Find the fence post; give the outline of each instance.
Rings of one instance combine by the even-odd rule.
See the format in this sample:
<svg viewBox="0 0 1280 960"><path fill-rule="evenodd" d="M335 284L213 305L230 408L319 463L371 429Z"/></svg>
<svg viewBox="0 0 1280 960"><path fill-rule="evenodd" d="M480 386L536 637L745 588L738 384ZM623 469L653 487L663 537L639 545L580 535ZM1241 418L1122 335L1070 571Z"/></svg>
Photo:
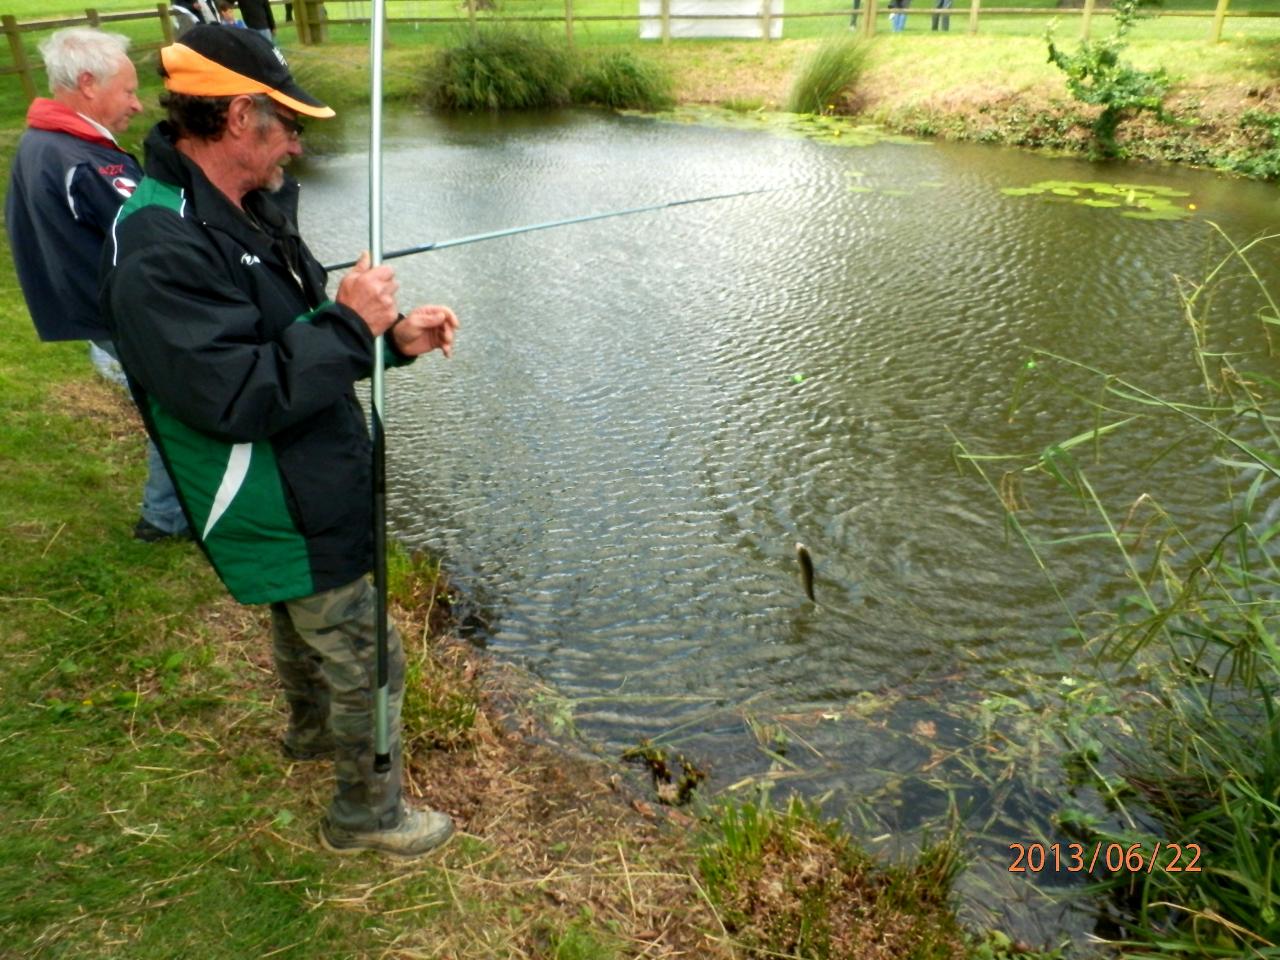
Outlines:
<svg viewBox="0 0 1280 960"><path fill-rule="evenodd" d="M309 11L310 5L309 0L294 0L293 7L294 21L299 41L304 45L310 45L312 41L309 20Z"/></svg>
<svg viewBox="0 0 1280 960"><path fill-rule="evenodd" d="M670 6L671 0L660 0L661 26L661 41L663 45L668 45L671 39L670 28L671 11Z"/></svg>
<svg viewBox="0 0 1280 960"><path fill-rule="evenodd" d="M571 47L574 42L573 13L573 0L565 0L565 17L567 42Z"/></svg>
<svg viewBox="0 0 1280 960"><path fill-rule="evenodd" d="M878 0L867 0L862 27L862 32L865 38L870 38L875 35Z"/></svg>
<svg viewBox="0 0 1280 960"><path fill-rule="evenodd" d="M327 39L327 10L323 0L317 0L311 7L310 16L308 24L309 33L313 44L323 44Z"/></svg>
<svg viewBox="0 0 1280 960"><path fill-rule="evenodd" d="M170 45L174 43L174 35L172 22L169 16L167 3L157 3L156 8L165 45Z"/></svg>
<svg viewBox="0 0 1280 960"><path fill-rule="evenodd" d="M1087 42L1090 38L1091 28L1091 22L1095 6L1095 0L1085 0L1084 4L1082 20L1082 40Z"/></svg>
<svg viewBox="0 0 1280 960"><path fill-rule="evenodd" d="M772 21L771 10L771 0L762 0L761 15L761 20L763 36L763 40L767 42L771 39L771 25Z"/></svg>
<svg viewBox="0 0 1280 960"><path fill-rule="evenodd" d="M0 20L3 24L4 31L7 35L13 61L18 70L23 90L29 100L35 100L38 94L32 75L31 67L24 48L16 19L13 15L3 15Z"/></svg>
<svg viewBox="0 0 1280 960"><path fill-rule="evenodd" d="M1218 0L1214 16L1211 40L1216 43L1221 41L1224 22L1229 0Z"/></svg>
<svg viewBox="0 0 1280 960"><path fill-rule="evenodd" d="M981 0L971 0L971 4L969 14L969 33L973 35L977 33L979 24L979 15Z"/></svg>
<svg viewBox="0 0 1280 960"><path fill-rule="evenodd" d="M470 26L474 33L476 26L476 4L475 0L467 0L468 15Z"/></svg>

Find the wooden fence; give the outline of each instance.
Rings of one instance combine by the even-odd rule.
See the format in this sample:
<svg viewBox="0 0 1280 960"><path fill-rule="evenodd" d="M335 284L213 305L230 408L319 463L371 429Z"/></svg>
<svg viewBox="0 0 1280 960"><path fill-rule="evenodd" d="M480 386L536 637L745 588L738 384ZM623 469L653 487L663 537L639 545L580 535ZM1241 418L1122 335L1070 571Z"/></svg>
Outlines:
<svg viewBox="0 0 1280 960"><path fill-rule="evenodd" d="M0 76L17 74L29 100L39 96L35 76L44 66L28 57L22 35L80 25L99 26L128 21L154 21L157 28L157 40L133 45L136 50L152 50L174 41L175 30L168 3L158 3L153 9L108 13L87 9L84 16L19 22L11 14L0 17L11 55L11 65L0 68ZM573 42L575 22L637 22L654 18L640 15L575 15L574 0L563 0L563 14L523 15L494 14L481 10L479 0L465 0L461 7L450 5L457 12L448 16L388 15L388 22L408 24L452 24L490 20L563 23L569 41ZM967 21L968 33L978 33L980 17L1035 15L1040 16L1081 16L1083 38L1088 39L1094 15L1111 15L1111 8L1096 7L1097 0L1084 0L1080 8L1053 8L983 7L983 0L969 0L968 5L935 10L932 0L916 0L919 6L904 12L913 17L943 15ZM672 14L672 0L660 0L661 41L668 44L672 37L671 23L684 20L752 20L760 23L760 34L766 41L776 20L850 17L852 4L844 1L837 10L809 12L774 12L775 0L761 0L760 15L740 16L721 14ZM301 44L324 43L331 24L368 25L368 15L353 17L354 7L367 4L346 3L348 17L330 19L324 0L292 0L293 22ZM1226 17L1280 17L1280 11L1229 12L1229 0L1218 0L1215 11L1157 11L1156 16L1213 18L1209 39L1220 42ZM859 33L869 37L876 33L878 16L887 11L888 0L863 0L857 12ZM406 0L388 0L389 8Z"/></svg>

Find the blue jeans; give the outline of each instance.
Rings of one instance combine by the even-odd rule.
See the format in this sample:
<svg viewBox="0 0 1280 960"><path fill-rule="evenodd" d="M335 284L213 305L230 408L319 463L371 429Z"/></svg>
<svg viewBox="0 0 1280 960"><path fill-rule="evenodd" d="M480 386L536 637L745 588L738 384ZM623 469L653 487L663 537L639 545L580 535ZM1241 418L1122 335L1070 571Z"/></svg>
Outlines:
<svg viewBox="0 0 1280 960"><path fill-rule="evenodd" d="M181 534L189 528L172 482L155 445L148 438L147 447L148 474L144 484L141 511L142 519L169 534ZM95 368L105 379L122 387L128 387L114 344L109 340L90 341L90 356Z"/></svg>

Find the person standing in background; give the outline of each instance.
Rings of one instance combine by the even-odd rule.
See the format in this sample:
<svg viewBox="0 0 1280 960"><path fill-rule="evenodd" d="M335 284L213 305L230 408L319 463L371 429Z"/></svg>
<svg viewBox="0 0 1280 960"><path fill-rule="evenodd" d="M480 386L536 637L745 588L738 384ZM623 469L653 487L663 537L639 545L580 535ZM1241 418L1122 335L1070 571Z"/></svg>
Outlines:
<svg viewBox="0 0 1280 960"><path fill-rule="evenodd" d="M262 36L274 45L276 34L276 25L270 3L266 0L239 0L239 6L242 18L246 26Z"/></svg>
<svg viewBox="0 0 1280 960"><path fill-rule="evenodd" d="M7 230L18 279L41 341L88 340L92 363L105 378L124 387L125 381L111 336L100 315L97 300L98 267L103 245L119 208L134 191L143 174L136 160L115 142L142 108L137 96L137 71L127 55L128 37L84 27L56 31L40 44L52 97L34 99L14 157L5 208ZM134 538L147 542L185 535L188 527L167 472L153 445L148 445L148 478Z"/></svg>
<svg viewBox="0 0 1280 960"><path fill-rule="evenodd" d="M945 31L949 31L949 27L950 19L949 14L939 14L935 13L932 17L932 30L936 31L940 30ZM948 10L952 8L953 4L953 0L936 0L935 5L935 9L940 10Z"/></svg>
<svg viewBox="0 0 1280 960"><path fill-rule="evenodd" d="M905 30L906 16L905 11L909 5L910 0L889 0L888 8L892 11L890 17L893 32L901 32Z"/></svg>

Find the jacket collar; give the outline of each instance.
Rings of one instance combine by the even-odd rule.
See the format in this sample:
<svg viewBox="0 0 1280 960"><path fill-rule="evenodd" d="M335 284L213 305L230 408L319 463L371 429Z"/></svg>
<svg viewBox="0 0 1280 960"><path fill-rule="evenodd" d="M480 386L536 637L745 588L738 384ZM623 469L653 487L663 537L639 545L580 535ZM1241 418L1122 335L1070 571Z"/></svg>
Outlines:
<svg viewBox="0 0 1280 960"><path fill-rule="evenodd" d="M306 298L313 307L325 298L325 273L306 250L295 224L299 186L296 180L286 175L284 188L275 193L259 190L248 192L241 202L252 218L210 182L198 165L177 149L173 126L163 120L151 130L145 142L145 175L180 187L186 196L191 216L206 227L223 233L265 262L271 262L286 269L302 283Z"/></svg>
<svg viewBox="0 0 1280 960"><path fill-rule="evenodd" d="M258 189L245 195L242 204L253 215L253 221L210 181L199 167L177 148L173 127L163 120L149 132L145 142L145 171L147 175L181 187L187 196L195 217L205 224L230 235L245 246L259 253L262 247L270 248L272 241L300 239L291 215L296 209L298 182L287 177L285 187L276 195Z"/></svg>
<svg viewBox="0 0 1280 960"><path fill-rule="evenodd" d="M86 118L66 105L59 101L47 98L36 98L30 105L26 117L28 126L33 129L64 133L86 141L121 151L119 145Z"/></svg>

